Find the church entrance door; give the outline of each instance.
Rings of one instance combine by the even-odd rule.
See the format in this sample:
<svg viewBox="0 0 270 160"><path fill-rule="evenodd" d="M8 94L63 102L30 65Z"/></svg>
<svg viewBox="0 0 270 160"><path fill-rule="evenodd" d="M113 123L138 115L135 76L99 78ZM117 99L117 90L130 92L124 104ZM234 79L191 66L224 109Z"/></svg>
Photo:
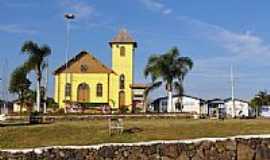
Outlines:
<svg viewBox="0 0 270 160"><path fill-rule="evenodd" d="M90 89L88 85L89 84L83 83L82 83L78 86L77 91L77 98L78 102L84 102L82 103L89 102L90 102L90 97L89 99L90 95Z"/></svg>

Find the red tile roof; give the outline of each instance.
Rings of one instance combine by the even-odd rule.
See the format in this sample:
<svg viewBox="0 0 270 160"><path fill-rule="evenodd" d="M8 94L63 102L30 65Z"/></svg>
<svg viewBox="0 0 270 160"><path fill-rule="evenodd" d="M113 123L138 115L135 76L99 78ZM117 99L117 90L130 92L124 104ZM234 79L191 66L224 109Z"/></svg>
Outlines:
<svg viewBox="0 0 270 160"><path fill-rule="evenodd" d="M137 47L137 43L130 35L126 29L121 29L120 32L108 43L111 45L114 43L132 43L136 46L134 47Z"/></svg>
<svg viewBox="0 0 270 160"><path fill-rule="evenodd" d="M70 73L76 73L81 72L80 69L80 67L76 64L80 63L84 63L88 65L89 67L87 71L85 73L115 73L114 71L105 65L103 64L96 58L91 54L85 51L82 51L74 57L69 60L68 62L64 64L57 68L54 72L55 75L59 73L65 72ZM66 65L67 64L67 68L66 70ZM76 63L77 62L79 63Z"/></svg>

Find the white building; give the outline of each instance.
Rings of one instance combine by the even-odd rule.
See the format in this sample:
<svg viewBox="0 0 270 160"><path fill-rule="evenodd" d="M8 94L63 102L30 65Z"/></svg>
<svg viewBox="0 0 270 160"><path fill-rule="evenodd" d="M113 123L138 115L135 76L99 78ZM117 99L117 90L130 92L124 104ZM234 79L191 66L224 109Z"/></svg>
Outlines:
<svg viewBox="0 0 270 160"><path fill-rule="evenodd" d="M209 100L205 103L207 103L207 112L206 114L210 117L215 117L224 118L226 115L226 110L225 106L224 102L225 103L223 99L216 98L214 99Z"/></svg>
<svg viewBox="0 0 270 160"><path fill-rule="evenodd" d="M21 106L18 102L14 102L16 103L13 103L13 112L20 112ZM27 110L24 106L22 109L22 112L26 112Z"/></svg>
<svg viewBox="0 0 270 160"><path fill-rule="evenodd" d="M24 106L24 107L21 108L21 105L19 101L18 100L14 100L16 101L13 101L13 112L16 112L14 113L22 111L23 112L27 112L27 108L31 108L32 104L30 102L26 102Z"/></svg>
<svg viewBox="0 0 270 160"><path fill-rule="evenodd" d="M238 117L246 117L250 116L251 108L249 104L249 102L239 99L234 99L235 107L235 116ZM227 98L229 99L225 99L224 102L226 112L226 116L228 117L232 117L233 113L233 102L231 98Z"/></svg>
<svg viewBox="0 0 270 160"><path fill-rule="evenodd" d="M260 115L263 117L269 118L270 116L270 106L264 105L265 106L261 106L260 111Z"/></svg>
<svg viewBox="0 0 270 160"><path fill-rule="evenodd" d="M12 103L10 102L0 100L0 114L4 114L11 113L13 109Z"/></svg>
<svg viewBox="0 0 270 160"><path fill-rule="evenodd" d="M186 95L182 96L182 107L178 105L179 96L173 96L173 105L172 105L175 112L182 112L198 114L203 114L207 115L211 117L216 116L218 114L223 117L231 117L233 112L233 104L231 98L225 99L214 99L206 101L200 98ZM235 113L236 117L247 117L251 115L252 113L252 109L250 106L248 101L246 101L239 99L234 99L235 107ZM167 112L167 97L162 97L157 99L153 102L152 103L150 107L150 111L157 112Z"/></svg>
<svg viewBox="0 0 270 160"><path fill-rule="evenodd" d="M179 104L179 97L175 95L174 97L173 95L173 102L172 107L175 107L172 109L176 112L185 112L197 114L202 114L207 113L207 107L204 100L196 97L185 95L182 96L182 108ZM151 105L151 111L156 112L167 112L167 98L169 97L163 97L156 99Z"/></svg>

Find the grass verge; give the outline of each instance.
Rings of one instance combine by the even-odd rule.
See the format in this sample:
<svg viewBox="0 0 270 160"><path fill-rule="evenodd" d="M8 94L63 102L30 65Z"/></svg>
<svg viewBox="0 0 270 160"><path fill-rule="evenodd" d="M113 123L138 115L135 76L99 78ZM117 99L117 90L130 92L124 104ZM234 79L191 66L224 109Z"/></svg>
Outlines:
<svg viewBox="0 0 270 160"><path fill-rule="evenodd" d="M107 120L81 121L60 121L53 124L26 126L22 126L0 127L0 148L24 148L39 147L57 145L87 145L103 143L126 142L134 142L156 140L175 140L206 137L218 137L253 134L270 134L270 120L226 120L222 121L218 120L197 120L175 119L132 119L128 120L124 120L125 129L135 128L139 128L140 131L133 133L126 132L121 135L108 136Z"/></svg>

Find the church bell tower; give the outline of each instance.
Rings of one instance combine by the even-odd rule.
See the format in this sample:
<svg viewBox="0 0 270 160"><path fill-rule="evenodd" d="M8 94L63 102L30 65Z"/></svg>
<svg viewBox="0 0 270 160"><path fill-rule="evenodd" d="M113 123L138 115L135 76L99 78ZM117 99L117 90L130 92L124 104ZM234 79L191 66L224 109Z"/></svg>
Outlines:
<svg viewBox="0 0 270 160"><path fill-rule="evenodd" d="M112 70L117 73L115 74L117 75L112 76L111 83L111 96L114 101L115 105L115 107L123 107L125 106L130 108L132 104L132 91L130 86L133 84L134 54L135 50L137 47L137 43L130 35L126 29L122 29L109 43L112 50Z"/></svg>

